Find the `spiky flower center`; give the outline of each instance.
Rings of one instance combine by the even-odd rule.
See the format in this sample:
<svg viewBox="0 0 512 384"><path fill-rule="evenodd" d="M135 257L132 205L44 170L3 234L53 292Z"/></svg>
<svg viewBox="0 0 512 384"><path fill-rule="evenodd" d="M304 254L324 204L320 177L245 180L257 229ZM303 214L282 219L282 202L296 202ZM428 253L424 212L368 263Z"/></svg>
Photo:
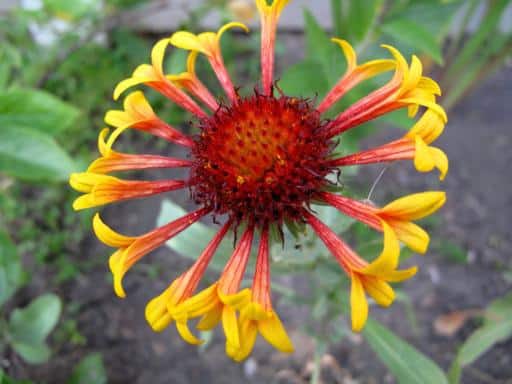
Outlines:
<svg viewBox="0 0 512 384"><path fill-rule="evenodd" d="M281 223L285 220L302 220L302 209L326 183L325 176L329 171L325 161L331 150L333 144L321 135L322 122L319 114L307 100L282 96L278 98L256 94L250 97L239 100L237 104L227 107L222 107L211 117L200 121L201 134L197 137L194 152L195 163L192 169L190 182L194 199L198 203L212 207L217 214L227 213L237 220L248 220L255 224L276 222Z"/></svg>

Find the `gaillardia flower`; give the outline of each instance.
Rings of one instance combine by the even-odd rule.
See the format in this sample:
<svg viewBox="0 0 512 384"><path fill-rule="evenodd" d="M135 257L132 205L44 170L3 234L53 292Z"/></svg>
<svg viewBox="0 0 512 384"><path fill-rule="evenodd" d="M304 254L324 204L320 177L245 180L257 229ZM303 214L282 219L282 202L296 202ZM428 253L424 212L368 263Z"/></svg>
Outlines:
<svg viewBox="0 0 512 384"><path fill-rule="evenodd" d="M445 194L437 190L402 197L380 208L333 192L332 176L345 166L411 160L418 171L427 172L437 168L443 180L448 170L448 159L442 151L430 145L441 134L447 119L445 112L435 101L441 90L432 79L422 76L422 64L415 55L409 64L394 47L385 46L392 58L358 63L354 49L347 41L335 39L347 61L347 71L319 104L307 98L289 97L274 88L274 51L277 21L289 0L255 0L261 19L261 81L251 96L241 97L224 64L220 42L222 35L231 28L249 29L242 23L229 23L216 32L207 32L196 35L183 30L156 43L151 54L151 64L142 64L115 88L114 99L135 85L144 85L157 91L194 116L192 123L198 133L193 136L182 133L157 116L140 90L126 96L123 110L109 111L105 120L114 130L104 129L99 136L100 158L94 161L84 173L73 174L70 180L71 186L84 194L74 202L77 210L186 188L197 207L194 211L146 234L133 237L124 236L109 228L97 214L93 221L94 231L101 241L116 249L109 261L116 295L125 297L122 281L126 272L143 257L202 218L210 215L223 224L191 267L170 284L168 288L146 306L146 319L155 331L161 331L174 321L180 335L188 342L198 345L202 342L189 327L190 320L198 319L195 328L208 331L221 323L226 337L226 353L239 362L251 353L258 334L280 351L291 353L293 346L272 304L270 289L269 232L281 233L285 224L307 225L319 237L351 280L350 298L352 327L356 332L363 328L368 314L368 295L380 306L388 306L394 301L394 292L389 283L402 281L416 274L416 268L398 269L400 242L421 254L427 251L429 235L413 222L433 213L445 203ZM362 124L394 110L406 108L413 118L422 107L423 114L404 137L370 150L337 156L334 150L340 135ZM311 207L314 203L327 205L383 233L383 251L370 262L363 259L317 216ZM121 133L128 129L137 129L183 147L189 152L185 159L151 155L133 155L114 151L113 146ZM223 271L215 283L197 293L201 278L224 237L230 232L238 232L234 250ZM388 82L331 119L324 116L345 94L362 82L385 72L393 73ZM120 171L178 167L188 169L188 176L180 180L141 181L120 179L108 174ZM198 55L205 55L226 95L217 99L197 76L195 65ZM186 73L164 74L163 63L165 51L170 46L189 51ZM241 287L253 247L258 252L252 286Z"/></svg>

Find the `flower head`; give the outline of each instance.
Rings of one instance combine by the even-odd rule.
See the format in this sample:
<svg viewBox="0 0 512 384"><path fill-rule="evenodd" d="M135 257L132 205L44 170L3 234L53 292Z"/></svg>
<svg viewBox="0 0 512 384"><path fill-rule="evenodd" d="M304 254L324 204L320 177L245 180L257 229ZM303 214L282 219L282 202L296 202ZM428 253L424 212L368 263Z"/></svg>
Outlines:
<svg viewBox="0 0 512 384"><path fill-rule="evenodd" d="M161 331L173 322L184 340L195 345L202 342L190 327L190 321L198 320L195 327L200 330L209 330L221 324L226 337L226 353L239 362L249 356L259 333L270 345L283 352L293 352L293 345L272 303L269 248L271 227L282 235L284 224L306 224L326 246L351 281L351 307L352 327L356 332L363 328L368 315L368 295L382 306L388 306L394 301L394 292L390 284L408 279L416 273L416 268L398 269L400 241L415 251L425 254L429 241L428 233L413 222L431 214L443 205L446 198L444 192L432 191L405 196L380 208L371 203L354 200L332 191L332 175L345 166L412 159L417 171L426 172L438 168L443 179L448 171L448 159L442 150L429 145L442 133L447 120L444 110L435 101L441 90L432 79L423 76L421 61L414 55L409 63L394 47L384 46L392 55L388 58L358 63L355 51L347 41L335 38L347 62L347 70L324 99L318 102L274 92L274 51L277 23L289 0L255 0L261 19L261 83L251 96L241 97L223 61L220 42L221 36L233 27L248 31L242 23L228 23L217 32L192 33L182 30L156 43L151 53L151 63L138 66L131 77L119 83L114 92L115 100L129 88L141 85L154 89L191 114L198 133L192 136L183 133L158 117L140 90L126 96L123 110L108 111L104 120L115 130L103 129L99 136L98 145L101 156L90 165L86 172L73 174L70 181L72 187L83 194L73 203L76 210L187 188L197 208L192 212L141 236L124 236L110 228L96 215L93 221L94 230L101 241L116 249L109 261L116 294L121 297L127 295L121 282L129 269L149 253L199 220L210 215L224 223L192 265L146 306L146 320L155 331ZM400 108L407 108L411 117L424 110L410 131L401 138L373 149L337 156L334 151L339 136L363 123ZM365 261L318 217L310 206L315 203L327 204L383 233L383 252L371 261ZM126 129L134 129L182 146L188 151L188 157L183 159L164 156L127 154L113 150L117 139ZM229 260L215 283L198 291L201 279L221 242L229 231L240 235ZM362 82L386 72L393 75L388 82L329 120L324 116L346 93ZM128 181L112 176L111 172L178 167L188 169L188 175L181 180ZM198 55L205 55L227 97L216 99L196 74L195 65ZM189 51L186 71L176 74L165 74L163 63L166 49L170 46ZM252 286L244 287L243 281L253 247L259 240Z"/></svg>

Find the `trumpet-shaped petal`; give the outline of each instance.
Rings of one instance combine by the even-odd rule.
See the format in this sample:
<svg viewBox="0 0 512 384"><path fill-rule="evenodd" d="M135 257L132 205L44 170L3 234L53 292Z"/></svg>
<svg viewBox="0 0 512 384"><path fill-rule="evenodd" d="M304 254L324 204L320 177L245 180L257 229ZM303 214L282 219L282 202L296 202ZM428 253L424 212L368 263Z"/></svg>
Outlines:
<svg viewBox="0 0 512 384"><path fill-rule="evenodd" d="M211 32L206 32L196 35L186 31L179 31L174 33L170 39L170 43L175 46L183 49L202 53L206 55L216 75L231 101L235 101L237 97L235 89L231 79L227 71L222 57L220 45L220 40L225 31L237 27L249 32L248 27L242 23L232 22L223 26L217 33Z"/></svg>
<svg viewBox="0 0 512 384"><path fill-rule="evenodd" d="M364 288L360 278L357 274L352 274L351 279L350 304L351 309L352 329L357 332L361 331L366 323L368 316L369 310Z"/></svg>
<svg viewBox="0 0 512 384"><path fill-rule="evenodd" d="M400 139L369 150L359 152L336 159L331 160L329 165L336 166L343 166L389 162L401 160L413 160L416 169L420 172L429 172L436 168L440 171L440 180L444 180L449 168L449 163L448 158L442 150L428 145L436 139L442 133L445 123L438 113L430 109L428 109L406 135Z"/></svg>
<svg viewBox="0 0 512 384"><path fill-rule="evenodd" d="M449 165L448 157L446 155L441 149L434 147L430 147L418 136L416 136L415 143L415 149L414 164L416 169L420 172L429 172L436 168L440 171L440 180L444 180L448 171Z"/></svg>
<svg viewBox="0 0 512 384"><path fill-rule="evenodd" d="M177 329L185 340L189 342L191 333L187 325L187 320L201 316L199 325L200 329L205 330L215 326L221 320L226 339L226 343L236 349L240 348L240 336L236 311L244 307L250 299L250 290L246 289L239 291L240 285L247 265L255 229L251 226L246 229L218 281L208 288L184 301L174 309L168 308L170 312L174 313L177 323L182 323L183 330ZM194 342L199 340L195 338Z"/></svg>
<svg viewBox="0 0 512 384"><path fill-rule="evenodd" d="M177 315L175 319L175 311L177 307L191 296L196 289L215 252L231 226L232 222L228 221L216 235L212 239L194 264L184 273L179 277L161 294L150 301L146 307L145 315L148 322L152 329L157 332L163 331L173 320L183 323L183 318ZM180 328L185 335L187 340L192 340L196 344L196 337L190 337L191 333L186 326L181 325Z"/></svg>
<svg viewBox="0 0 512 384"><path fill-rule="evenodd" d="M136 68L131 77L120 82L116 87L113 94L114 100L117 100L122 93L133 86L144 84L156 90L178 105L199 117L206 117L204 111L185 93L173 84L165 75L163 71L163 61L166 49L171 40L167 38L157 42L153 48L151 54L151 65L147 64L142 64Z"/></svg>
<svg viewBox="0 0 512 384"><path fill-rule="evenodd" d="M202 208L154 230L144 235L136 237L129 237L118 234L110 228L103 222L98 214L94 217L93 224L93 228L97 237L107 245L120 248L110 256L109 262L109 266L113 276L115 293L120 297L125 298L126 294L122 284L123 277L130 268L144 256L162 245L167 241L197 221L208 213L209 209Z"/></svg>
<svg viewBox="0 0 512 384"><path fill-rule="evenodd" d="M243 361L249 356L254 346L258 333L271 345L280 352L287 353L292 353L294 349L293 345L280 319L275 311L271 310L265 310L257 303L251 302L243 309L240 316L238 328L240 333L240 343L238 348L230 344L226 344L226 353L236 361Z"/></svg>
<svg viewBox="0 0 512 384"><path fill-rule="evenodd" d="M200 100L213 111L215 111L219 108L219 104L204 84L198 78L195 71L195 65L198 54L198 51L191 51L188 56L187 63L187 71L176 75L167 75L167 78L172 82L178 86L184 88L189 92Z"/></svg>
<svg viewBox="0 0 512 384"><path fill-rule="evenodd" d="M410 67L397 49L387 45L382 46L389 50L394 58L395 64L395 75L388 83L357 102L340 114L333 120L328 128L328 136L335 136L365 122L397 109L408 107L411 118L415 115L420 105L437 114L443 123L447 122L446 112L435 101L435 96L440 93L439 86L432 79L422 77L422 68L421 63L417 57L413 55ZM353 55L349 54L349 60L354 60ZM378 69L383 64L377 64Z"/></svg>
<svg viewBox="0 0 512 384"><path fill-rule="evenodd" d="M242 361L249 355L253 348L258 332L273 346L277 349L283 352L289 353L293 351L293 346L278 316L272 308L270 293L269 243L269 237L268 226L264 226L262 230L260 243L251 293L252 295L251 301L246 304L241 310L238 327L240 334L239 342L238 346L229 342L226 346L226 353L236 361Z"/></svg>
<svg viewBox="0 0 512 384"><path fill-rule="evenodd" d="M427 192L413 194L403 197L392 202L382 208L375 207L372 205L334 194L325 192L320 195L320 198L337 209L341 212L354 218L380 231L383 231L382 222L385 222L395 233L399 240L405 243L408 247L417 252L421 253L425 253L428 247L429 241L429 236L423 229L411 222L431 215L444 205L446 198L445 192L437 191L429 191Z"/></svg>
<svg viewBox="0 0 512 384"><path fill-rule="evenodd" d="M136 91L127 96L124 102L124 110L112 110L107 112L105 116L105 122L110 125L116 128L105 145L107 149L110 149L115 141L124 130L131 127L151 134L162 138L171 142L175 142L185 146L190 147L194 144L191 139L157 117L144 95L141 91Z"/></svg>
<svg viewBox="0 0 512 384"><path fill-rule="evenodd" d="M357 56L352 46L347 41L339 39L333 38L332 41L338 44L341 48L345 56L347 63L347 70L343 76L331 90L317 108L321 112L325 112L335 103L339 100L349 91L362 82L385 72L395 69L396 65L394 60L376 60L370 61L361 65L357 65Z"/></svg>
<svg viewBox="0 0 512 384"><path fill-rule="evenodd" d="M310 213L306 217L309 224L328 248L352 281L351 296L350 296L352 319L352 327L353 331L359 331L363 328L368 316L368 304L366 300L366 292L381 306L390 306L395 297L393 289L387 282L402 281L411 277L417 272L417 268L413 267L405 270L397 271L400 249L395 231L384 221L380 221L384 232L384 247L382 252L373 262L369 263L362 259L347 245L327 226Z"/></svg>
<svg viewBox="0 0 512 384"><path fill-rule="evenodd" d="M221 55L220 48L220 40L223 34L229 29L238 27L248 32L249 30L245 24L236 22L231 22L224 25L217 33L211 32L206 32L196 35L186 31L179 31L174 33L170 39L171 44L179 48L187 50L200 52L211 58Z"/></svg>
<svg viewBox="0 0 512 384"><path fill-rule="evenodd" d="M389 217L406 221L412 221L421 219L432 214L442 207L446 201L446 193L441 191L431 191L409 195L396 200L388 204L379 210L379 216L384 217Z"/></svg>
<svg viewBox="0 0 512 384"><path fill-rule="evenodd" d="M102 156L91 163L87 170L87 173L106 174L119 171L136 170L148 169L169 168L190 167L193 163L188 160L172 158L163 156L149 155L133 155L117 152L108 147L105 140L109 132L109 128L105 128L100 134L98 138L98 148Z"/></svg>
<svg viewBox="0 0 512 384"><path fill-rule="evenodd" d="M272 93L273 74L274 74L275 47L277 23L284 8L290 0L273 0L271 5L268 5L266 0L256 0L256 4L260 14L261 22L261 59L262 85L264 94L269 95Z"/></svg>
<svg viewBox="0 0 512 384"><path fill-rule="evenodd" d="M119 179L115 177L94 173L87 172L83 173L75 173L70 176L70 185L76 190L85 194L79 197L74 202L72 207L76 210L80 210L107 204L114 202L145 197L165 192L176 190L185 187L186 183L181 180L143 181L128 181Z"/></svg>

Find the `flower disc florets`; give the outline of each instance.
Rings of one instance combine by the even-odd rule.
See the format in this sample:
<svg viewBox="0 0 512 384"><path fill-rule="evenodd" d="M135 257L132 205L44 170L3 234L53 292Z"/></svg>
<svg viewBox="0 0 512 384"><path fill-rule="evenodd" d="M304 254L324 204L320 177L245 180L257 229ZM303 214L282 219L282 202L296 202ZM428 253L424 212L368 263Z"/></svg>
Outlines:
<svg viewBox="0 0 512 384"><path fill-rule="evenodd" d="M308 100L284 96L276 97L257 94L250 97L241 99L235 105L222 107L212 116L200 121L201 134L196 138L196 145L192 151L196 162L192 168L190 183L196 203L212 207L217 214L228 214L236 220L246 220L256 224L302 219L303 208L326 183L325 176L330 170L326 161L332 147L332 141L321 135L323 123L318 112Z"/></svg>

